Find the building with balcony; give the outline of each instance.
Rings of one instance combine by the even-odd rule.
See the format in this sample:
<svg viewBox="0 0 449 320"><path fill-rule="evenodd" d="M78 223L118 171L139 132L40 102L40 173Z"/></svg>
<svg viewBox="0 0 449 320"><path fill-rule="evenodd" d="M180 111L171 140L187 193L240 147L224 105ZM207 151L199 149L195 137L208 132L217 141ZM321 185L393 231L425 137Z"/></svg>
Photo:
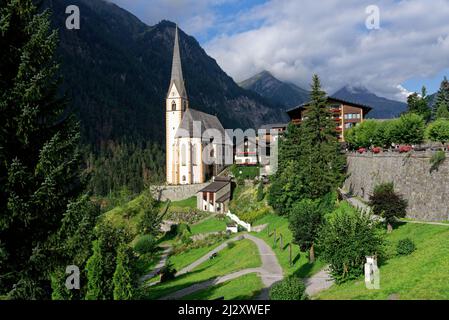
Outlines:
<svg viewBox="0 0 449 320"><path fill-rule="evenodd" d="M368 106L332 97L328 97L327 104L333 120L335 121L336 129L339 141L344 142L345 140L344 135L345 131L359 123L363 122L367 114L372 108ZM292 123L298 125L307 117L307 110L308 102L288 110L287 111Z"/></svg>

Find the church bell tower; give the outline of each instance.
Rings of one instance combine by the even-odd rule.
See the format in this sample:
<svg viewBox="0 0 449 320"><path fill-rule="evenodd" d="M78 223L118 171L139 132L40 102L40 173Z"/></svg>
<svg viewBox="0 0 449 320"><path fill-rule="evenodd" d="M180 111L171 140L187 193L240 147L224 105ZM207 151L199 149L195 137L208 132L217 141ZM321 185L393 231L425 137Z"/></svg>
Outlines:
<svg viewBox="0 0 449 320"><path fill-rule="evenodd" d="M175 137L176 132L180 124L185 111L188 109L189 105L182 72L179 43L178 28L176 25L175 33L171 78L166 100L166 182L169 184L179 184L179 178L177 166L178 159L177 158L177 147Z"/></svg>

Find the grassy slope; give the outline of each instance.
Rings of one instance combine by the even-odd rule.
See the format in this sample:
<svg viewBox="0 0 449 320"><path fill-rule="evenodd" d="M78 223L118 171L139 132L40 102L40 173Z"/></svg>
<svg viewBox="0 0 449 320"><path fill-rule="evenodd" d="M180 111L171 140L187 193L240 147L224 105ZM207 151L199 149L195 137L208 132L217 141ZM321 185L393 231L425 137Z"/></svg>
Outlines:
<svg viewBox="0 0 449 320"><path fill-rule="evenodd" d="M261 290L263 288L263 284L260 278L256 273L252 273L240 277L209 288L204 290L199 291L183 298L183 300L211 300L216 299L223 296L225 300L245 300L254 298Z"/></svg>
<svg viewBox="0 0 449 320"><path fill-rule="evenodd" d="M196 196L192 196L192 197L182 200L176 201L172 201L171 204L172 207L185 208L196 208L197 204L197 200Z"/></svg>
<svg viewBox="0 0 449 320"><path fill-rule="evenodd" d="M399 294L399 299L449 299L449 227L408 223L400 226L387 236L388 242L388 253L390 257L380 268L380 290L369 290L365 288L363 278L340 285L335 285L320 294L315 298L322 299L387 299L392 294ZM411 238L415 242L417 250L408 256L395 256L395 249L398 241L407 237Z"/></svg>
<svg viewBox="0 0 449 320"><path fill-rule="evenodd" d="M256 245L252 242L248 240L243 240L235 243L235 247L231 248L227 248L220 252L216 258L205 262L192 271L173 280L148 288L148 292L147 299L157 299L170 293L203 281L240 270L248 268L252 268L260 266L261 262ZM245 259L240 258L245 256Z"/></svg>
<svg viewBox="0 0 449 320"><path fill-rule="evenodd" d="M257 221L254 225L268 224L268 227L260 233L255 233L256 236L264 240L268 244L272 246L274 241L273 230L276 229L277 239L282 233L283 239L283 249L280 248L280 241L278 240L274 251L284 271L285 275L295 274L301 277L308 277L319 271L324 265L321 261L317 260L314 264L308 264L308 259L306 253L300 251L298 246L293 244L292 247L292 258L295 263L292 267L289 264L289 249L287 244L292 241L292 234L288 228L288 219L272 214L264 217ZM268 228L271 236L268 235Z"/></svg>
<svg viewBox="0 0 449 320"><path fill-rule="evenodd" d="M210 218L196 224L191 225L190 227L192 235L203 233L217 232L220 231L226 231L226 224L225 220L220 220L214 217Z"/></svg>

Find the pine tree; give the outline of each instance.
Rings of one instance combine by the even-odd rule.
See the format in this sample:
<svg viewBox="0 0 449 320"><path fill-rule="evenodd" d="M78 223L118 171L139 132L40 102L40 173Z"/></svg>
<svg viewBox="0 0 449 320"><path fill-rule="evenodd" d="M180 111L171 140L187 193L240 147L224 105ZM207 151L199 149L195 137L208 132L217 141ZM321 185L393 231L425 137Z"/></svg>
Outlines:
<svg viewBox="0 0 449 320"><path fill-rule="evenodd" d="M130 300L134 298L135 292L134 282L132 269L133 255L133 250L126 245L121 245L118 250L117 257L117 264L116 269L113 276L114 290L113 292L114 300Z"/></svg>
<svg viewBox="0 0 449 320"><path fill-rule="evenodd" d="M449 118L449 82L445 76L443 80L441 83L439 91L437 93L436 100L434 104L433 111L433 117L434 119L443 118Z"/></svg>
<svg viewBox="0 0 449 320"><path fill-rule="evenodd" d="M0 144L0 239L2 239L0 251L4 253L4 260L0 265L0 294L7 294L12 298L50 298L50 274L60 262L50 241L57 233L69 203L76 201L84 186L80 178L80 152L78 148L80 138L78 124L66 109L66 102L57 96L59 79L55 77L58 67L52 58L57 42L57 31L50 31L49 12L39 13L31 0L7 0L0 2Z"/></svg>
<svg viewBox="0 0 449 320"><path fill-rule="evenodd" d="M299 171L297 172L303 185L303 198L316 199L334 191L342 181L345 162L345 157L340 151L340 145L338 141L334 122L331 114L327 106L327 100L326 93L322 91L320 81L317 75L314 75L313 79L311 95L311 101L305 111L305 118L300 127L300 140L299 144L300 154L298 158L298 163Z"/></svg>

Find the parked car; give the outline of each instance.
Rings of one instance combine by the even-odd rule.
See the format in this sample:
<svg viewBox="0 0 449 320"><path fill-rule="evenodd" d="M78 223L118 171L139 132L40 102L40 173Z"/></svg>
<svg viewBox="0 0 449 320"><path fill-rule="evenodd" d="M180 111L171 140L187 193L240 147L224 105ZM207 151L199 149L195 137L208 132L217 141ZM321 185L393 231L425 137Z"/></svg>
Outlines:
<svg viewBox="0 0 449 320"><path fill-rule="evenodd" d="M366 152L366 148L360 148L356 151L361 154Z"/></svg>
<svg viewBox="0 0 449 320"><path fill-rule="evenodd" d="M372 152L376 154L380 153L382 150L380 147L374 147L373 149L372 147Z"/></svg>

